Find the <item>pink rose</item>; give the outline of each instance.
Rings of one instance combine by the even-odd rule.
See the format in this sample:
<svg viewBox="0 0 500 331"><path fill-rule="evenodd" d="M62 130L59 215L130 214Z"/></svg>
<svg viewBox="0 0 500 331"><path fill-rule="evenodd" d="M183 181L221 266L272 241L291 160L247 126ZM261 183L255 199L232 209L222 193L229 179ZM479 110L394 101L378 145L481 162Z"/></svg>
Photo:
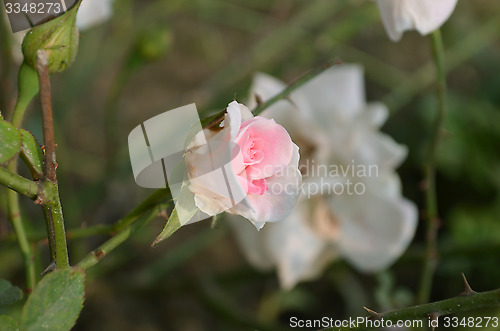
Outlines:
<svg viewBox="0 0 500 331"><path fill-rule="evenodd" d="M299 149L292 141L287 131L273 120L261 117L254 117L247 107L234 101L229 104L222 128L206 129L197 135L189 147L185 157L190 181L189 189L195 196L195 204L203 212L211 216L225 211L246 217L259 229L267 222L276 222L286 217L294 206L298 197L301 175L298 169ZM210 169L223 168L225 183Z"/></svg>

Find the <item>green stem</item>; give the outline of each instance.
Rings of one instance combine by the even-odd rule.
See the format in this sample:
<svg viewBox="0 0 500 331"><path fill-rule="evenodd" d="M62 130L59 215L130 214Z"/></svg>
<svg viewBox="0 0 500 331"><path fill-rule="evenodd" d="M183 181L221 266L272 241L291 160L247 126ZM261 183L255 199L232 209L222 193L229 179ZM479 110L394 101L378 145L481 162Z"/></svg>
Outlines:
<svg viewBox="0 0 500 331"><path fill-rule="evenodd" d="M134 218L133 222L123 228L111 238L90 253L78 263L77 267L84 269L87 269L95 265L104 257L124 242L135 232L150 222L153 218L157 217L164 206L156 205L156 206L144 212L141 216Z"/></svg>
<svg viewBox="0 0 500 331"><path fill-rule="evenodd" d="M133 223L137 218L157 205L164 200L169 198L170 194L168 189L158 189L152 194L148 197L128 214L123 218L113 225L112 230L114 232L118 232L123 230ZM172 200L170 198L169 203Z"/></svg>
<svg viewBox="0 0 500 331"><path fill-rule="evenodd" d="M427 163L425 167L425 177L426 189L425 194L427 231L426 232L426 255L423 268L418 295L418 303L422 304L428 302L432 291L433 278L438 261L437 238L437 234L439 225L438 212L438 208L435 177L436 177L436 160L447 108L446 101L446 76L444 62L444 49L440 31L437 30L431 34L432 46L437 75L437 91L439 103L439 110L434 124L433 135L429 152Z"/></svg>
<svg viewBox="0 0 500 331"><path fill-rule="evenodd" d="M451 47L447 47L445 55L446 59L446 71L450 72L489 46L498 39L498 31L500 28L500 11L497 10L482 25L472 30ZM429 88L435 81L435 66L434 61L429 61L408 78L406 79L406 83L395 86L387 96L383 98L382 102L388 106L392 114L405 108L414 98L419 93Z"/></svg>
<svg viewBox="0 0 500 331"><path fill-rule="evenodd" d="M19 204L19 197L16 192L28 193L29 191L30 198L35 198L38 191L38 185L0 166L0 182L4 185L14 190L7 190L7 196L8 214L17 239L18 244L24 259L26 280L26 292L30 293L34 290L36 283L36 277L34 260L34 255L31 244L29 243L21 215ZM17 168L17 160L13 160L8 166L11 171L15 171ZM9 180L5 185L3 179L6 173ZM29 194L23 194L27 196Z"/></svg>
<svg viewBox="0 0 500 331"><path fill-rule="evenodd" d="M138 206L123 218L116 223L111 225L106 225L100 224L84 228L71 229L66 231L66 236L67 240L70 240L84 238L96 235L104 235L102 234L114 235L127 227L135 221L137 217L148 211L168 196L168 190L162 189L156 191L146 199ZM34 241L44 240L47 236L47 233L37 233L29 235L29 240ZM6 242L15 241L14 237L7 235L0 240L0 242Z"/></svg>
<svg viewBox="0 0 500 331"><path fill-rule="evenodd" d="M11 90L11 69L13 65L12 55L11 34L7 25L4 15L0 15L0 58L2 65L0 72L0 109L4 110L9 108L9 102L8 97Z"/></svg>
<svg viewBox="0 0 500 331"><path fill-rule="evenodd" d="M67 245L65 228L63 214L57 185L48 180L44 182L44 187L47 197L47 201L42 206L47 223L49 242L51 249L51 256L56 263L57 268L62 268L69 267L69 261Z"/></svg>
<svg viewBox="0 0 500 331"><path fill-rule="evenodd" d="M8 169L0 166L0 184L7 187L16 192L29 198L34 200L41 194L40 187L36 182L27 179L15 173L17 166L17 161L13 161L9 163Z"/></svg>
<svg viewBox="0 0 500 331"><path fill-rule="evenodd" d="M376 314L371 318L382 319L385 321L391 321L395 325L397 321L412 320L423 320L423 326L426 327L429 319L430 318L473 311L478 309L490 307L496 307L500 306L500 289L491 291L462 296L427 304L420 305L386 313ZM325 331L337 331L360 330L373 330L377 328L366 327L367 325L363 323L362 325L357 325L353 328L346 327L336 328L329 328L323 330Z"/></svg>
<svg viewBox="0 0 500 331"><path fill-rule="evenodd" d="M256 116L263 112L263 111L279 101L285 99L291 95L294 91L307 83L316 77L320 74L333 66L337 62L331 61L319 67L308 72L296 80L281 92L265 102L262 103L252 110L252 114ZM220 112L206 118L201 121L203 128L210 128L219 123L223 121L226 110Z"/></svg>
<svg viewBox="0 0 500 331"><path fill-rule="evenodd" d="M115 232L113 230L113 225L108 225L98 224L98 225L81 228L70 229L66 231L66 236L67 240L72 240L90 237L92 236L108 234L111 235ZM33 242L42 241L47 238L47 232L37 232L28 234L28 239ZM15 241L15 237L12 235L4 235L0 240L0 242L11 242Z"/></svg>
<svg viewBox="0 0 500 331"><path fill-rule="evenodd" d="M28 240L23 221L20 213L19 198L15 191L32 199L44 196L43 191L38 184L23 177L17 175L17 157L8 164L8 169L0 167L0 182L11 189L7 193L7 203L9 212L9 216L21 251L24 259L27 288L28 293L34 289L36 284L35 264L34 253ZM35 71L23 63L19 70L18 79L18 98L12 116L12 122L14 126L19 127L29 104L38 91L37 75Z"/></svg>
<svg viewBox="0 0 500 331"><path fill-rule="evenodd" d="M302 76L295 81L291 84L284 90L275 96L263 103L259 105L254 109L252 111L253 115L256 116L260 114L263 111L268 108L275 103L281 100L285 99L290 96L292 92L301 87L316 77L323 72L330 68L337 63L333 61L328 63L327 63L320 67L312 70Z"/></svg>

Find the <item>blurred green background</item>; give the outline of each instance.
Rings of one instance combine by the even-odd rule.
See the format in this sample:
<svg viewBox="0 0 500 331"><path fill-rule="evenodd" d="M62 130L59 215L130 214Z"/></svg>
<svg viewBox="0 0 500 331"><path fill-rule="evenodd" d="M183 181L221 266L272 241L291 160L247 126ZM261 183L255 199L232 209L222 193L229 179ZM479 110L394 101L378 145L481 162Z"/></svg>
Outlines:
<svg viewBox="0 0 500 331"><path fill-rule="evenodd" d="M52 77L58 163L58 176L67 228L71 229L115 222L151 192L135 185L128 156L127 135L136 125L157 114L193 102L203 113L223 109L235 94L239 101L246 99L253 72L262 71L289 82L308 70L332 59L364 65L368 100L386 102L392 115L382 130L409 147L409 157L400 169L405 196L422 207L422 167L437 104L433 87L435 76L428 38L409 31L399 43L390 42L384 31L376 4L366 0L252 0L154 0L144 1L116 0L112 20L81 33L79 54L73 66L64 73ZM375 275L361 275L342 261L332 264L319 280L303 283L288 293L280 290L275 274L255 272L244 259L223 219L213 226L207 221L185 227L155 249L149 244L161 230L165 220L157 219L87 273L86 305L74 330L286 330L290 315L305 318L364 316L363 306L383 311L413 304L423 255L424 229L420 225L411 247L391 269ZM449 111L438 161L438 198L442 224L439 235L440 259L431 300L438 300L455 296L462 291L461 271L465 273L474 289L480 291L500 288L500 2L488 0L461 0L451 18L443 27L449 88ZM6 221L3 188L0 192L0 276L21 288L24 284L23 261ZM2 84L0 110L10 110L15 99L16 63L9 63L3 51L0 64ZM105 240L106 236L70 240L71 261L76 262ZM22 199L32 235L44 234L43 214L31 202ZM39 105L36 100L31 107L25 125L41 141ZM40 266L48 264L47 241L42 239L36 244ZM497 311L476 312L481 316L492 316Z"/></svg>

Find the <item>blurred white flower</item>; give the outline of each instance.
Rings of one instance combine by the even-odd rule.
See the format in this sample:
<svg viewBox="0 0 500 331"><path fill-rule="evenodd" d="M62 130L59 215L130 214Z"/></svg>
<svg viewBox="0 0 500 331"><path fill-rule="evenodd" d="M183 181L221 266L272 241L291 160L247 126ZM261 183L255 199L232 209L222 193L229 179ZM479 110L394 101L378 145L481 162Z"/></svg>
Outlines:
<svg viewBox="0 0 500 331"><path fill-rule="evenodd" d="M448 19L452 13L457 3L457 0L377 0L385 29L392 41L399 41L404 31L411 30L417 30L421 35L426 35L441 27Z"/></svg>
<svg viewBox="0 0 500 331"><path fill-rule="evenodd" d="M328 70L295 91L288 100L282 100L264 112L262 116L271 117L284 126L301 149L301 170L303 174L302 196L290 216L281 222L267 225L258 233L242 222L231 222L243 252L253 265L262 269L276 267L283 287L290 288L300 281L319 276L324 266L335 258L343 257L360 271L371 272L386 268L404 252L413 237L417 222L417 211L415 205L402 197L399 178L395 170L406 156L408 150L378 130L388 116L388 109L382 104L366 104L362 68L355 65L342 65ZM257 95L264 101L285 89L285 84L267 75L256 74L252 91L252 100Z"/></svg>
<svg viewBox="0 0 500 331"><path fill-rule="evenodd" d="M77 16L77 26L79 30L83 30L95 25L102 23L107 20L112 16L112 4L113 0L83 0L79 9Z"/></svg>

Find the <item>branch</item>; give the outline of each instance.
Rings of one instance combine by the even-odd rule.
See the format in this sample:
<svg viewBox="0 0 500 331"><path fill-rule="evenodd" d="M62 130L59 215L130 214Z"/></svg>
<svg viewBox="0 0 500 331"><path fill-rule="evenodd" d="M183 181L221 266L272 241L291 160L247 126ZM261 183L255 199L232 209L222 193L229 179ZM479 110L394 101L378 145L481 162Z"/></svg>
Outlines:
<svg viewBox="0 0 500 331"><path fill-rule="evenodd" d="M37 67L40 91L40 96L42 112L42 121L45 150L44 157L44 173L45 177L44 184L44 188L47 195L47 201L41 203L47 228L50 253L53 263L55 260L57 268L64 268L69 266L69 262L64 221L57 183L56 172L56 160L51 98L51 93L48 62L48 53L44 50L37 50Z"/></svg>
<svg viewBox="0 0 500 331"><path fill-rule="evenodd" d="M263 111L271 106L275 103L290 96L292 92L304 85L317 76L328 69L335 65L340 64L339 62L331 61L318 68L311 70L296 80L292 83L284 90L278 94L267 101L259 105L254 109L252 111L253 115L256 116L260 114Z"/></svg>
<svg viewBox="0 0 500 331"><path fill-rule="evenodd" d="M54 183L57 183L56 174L56 162L55 145L52 110L51 97L51 90L48 66L48 53L44 50L38 50L37 55L37 66L40 88L40 95L42 114L43 138L45 147L44 162L45 169L44 170L47 179Z"/></svg>
<svg viewBox="0 0 500 331"><path fill-rule="evenodd" d="M147 224L160 213L161 210L168 209L172 202L169 191L168 189L159 189L152 194L139 205L123 218L114 224L108 231L116 233L115 235L96 249L91 252L81 261L77 265L79 268L88 269L96 264L106 255L128 239L130 235ZM159 203L166 198L168 200L166 205Z"/></svg>
<svg viewBox="0 0 500 331"><path fill-rule="evenodd" d="M251 111L254 116L259 115L263 111L279 101L285 99L290 96L292 92L304 85L314 78L334 65L339 64L338 62L332 61L308 72L296 80L292 83L285 89L281 92L265 102L259 105ZM201 121L204 129L208 129L219 123L223 121L226 110L224 110L207 118Z"/></svg>
<svg viewBox="0 0 500 331"><path fill-rule="evenodd" d="M370 311L371 319L384 319L384 321L391 321L395 325L397 321L412 320L423 320L434 319L442 316L473 311L481 308L494 307L500 306L500 289L491 291L460 296L445 300L421 305L403 309L386 313L378 313ZM329 328L323 330L325 331L337 331L360 330L373 330L377 328L366 328L364 323L363 326L357 325L353 328L346 327L338 328Z"/></svg>
<svg viewBox="0 0 500 331"><path fill-rule="evenodd" d="M97 264L101 259L112 251L117 247L124 242L135 232L140 229L147 224L159 214L162 209L162 205L156 205L155 207L145 212L140 216L135 219L134 222L124 228L111 238L105 242L96 249L91 252L83 259L79 262L77 266L78 268L87 269Z"/></svg>
<svg viewBox="0 0 500 331"><path fill-rule="evenodd" d="M11 166L10 165L9 169L0 166L0 184L7 187L16 192L33 200L37 199L38 195L43 195L43 190L39 184L39 183L29 180L15 173L10 170Z"/></svg>
<svg viewBox="0 0 500 331"><path fill-rule="evenodd" d="M425 183L426 189L425 194L427 227L426 238L426 253L418 295L418 303L422 304L429 301L434 274L438 262L437 235L439 226L438 211L438 207L435 178L436 174L436 160L444 123L445 116L447 111L446 100L446 76L444 62L444 53L441 35L439 30L436 30L431 36L434 57L437 73L437 89L439 104L438 114L435 121L432 139L427 162L425 169Z"/></svg>

